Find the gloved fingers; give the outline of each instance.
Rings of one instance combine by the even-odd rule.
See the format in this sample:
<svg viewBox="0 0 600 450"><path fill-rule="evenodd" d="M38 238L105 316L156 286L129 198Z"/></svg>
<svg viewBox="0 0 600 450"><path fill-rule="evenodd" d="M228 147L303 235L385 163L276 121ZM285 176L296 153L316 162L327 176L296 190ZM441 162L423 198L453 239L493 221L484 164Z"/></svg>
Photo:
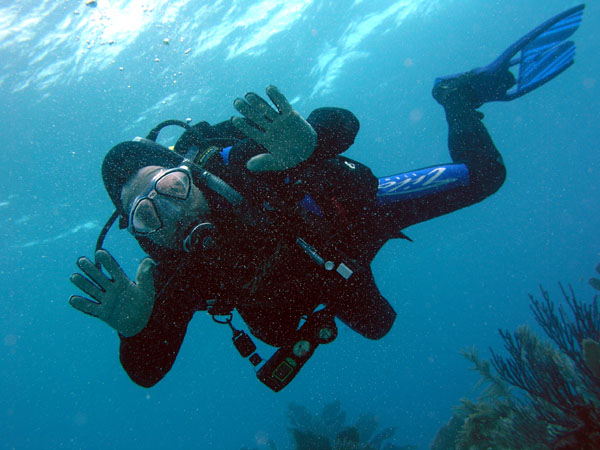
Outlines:
<svg viewBox="0 0 600 450"><path fill-rule="evenodd" d="M259 144L263 141L264 137L264 132L262 132L251 125L243 119L235 116L232 120L233 125L242 133Z"/></svg>
<svg viewBox="0 0 600 450"><path fill-rule="evenodd" d="M267 119L271 121L275 121L279 117L279 113L261 97L256 94L252 92L248 92L244 97L247 103L255 109L264 115Z"/></svg>
<svg viewBox="0 0 600 450"><path fill-rule="evenodd" d="M276 106L281 114L284 115L291 113L293 109L287 99L279 90L276 86L270 85L266 89L267 94L271 100Z"/></svg>
<svg viewBox="0 0 600 450"><path fill-rule="evenodd" d="M76 263L77 265L85 275L98 286L105 291L111 286L112 280L107 277L90 259L85 257L80 257Z"/></svg>
<svg viewBox="0 0 600 450"><path fill-rule="evenodd" d="M266 118L264 114L253 107L248 103L244 100L238 98L234 101L233 105L236 110L250 121L262 129L266 130L272 122Z"/></svg>
<svg viewBox="0 0 600 450"><path fill-rule="evenodd" d="M69 304L76 309L86 314L90 315L94 317L100 317L102 310L101 304L93 302L89 299L79 296L74 295L69 298Z"/></svg>
<svg viewBox="0 0 600 450"><path fill-rule="evenodd" d="M115 283L120 284L124 282L128 282L129 280L124 272L120 266L108 251L104 250L98 250L95 255L96 261L102 265L113 279ZM101 287L106 288L106 287L99 283Z"/></svg>
<svg viewBox="0 0 600 450"><path fill-rule="evenodd" d="M144 290L149 292L154 293L154 285L153 270L156 264L151 258L145 258L140 264L137 271L136 278L136 284Z"/></svg>
<svg viewBox="0 0 600 450"><path fill-rule="evenodd" d="M88 295L94 299L100 302L102 298L104 291L97 286L79 273L75 273L71 275L70 280L75 286Z"/></svg>
<svg viewBox="0 0 600 450"><path fill-rule="evenodd" d="M249 170L253 172L273 171L277 171L286 169L286 168L282 161L276 158L272 154L266 153L255 156L248 161L246 165Z"/></svg>

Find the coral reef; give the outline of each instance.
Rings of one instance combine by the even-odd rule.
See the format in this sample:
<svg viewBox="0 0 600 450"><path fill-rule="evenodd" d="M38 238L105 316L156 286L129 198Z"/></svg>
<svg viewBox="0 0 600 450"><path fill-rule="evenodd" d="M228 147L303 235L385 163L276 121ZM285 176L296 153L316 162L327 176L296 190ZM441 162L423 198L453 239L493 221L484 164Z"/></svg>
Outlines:
<svg viewBox="0 0 600 450"><path fill-rule="evenodd" d="M372 414L362 414L353 425L346 425L346 413L342 410L340 401L335 401L325 405L320 413L316 414L311 413L305 406L293 403L289 404L287 414L290 427L288 430L292 438L295 450L417 450L417 447L412 445L398 446L389 442L395 435L395 428L389 427L378 431L379 425L379 420L377 416ZM270 450L277 450L278 446L270 439L267 444ZM243 450L249 450L246 446Z"/></svg>
<svg viewBox="0 0 600 450"><path fill-rule="evenodd" d="M593 277L589 279L589 283L594 289L599 290L600 290L600 280L596 278ZM600 265L599 263L596 267L596 271L600 274Z"/></svg>
<svg viewBox="0 0 600 450"><path fill-rule="evenodd" d="M346 414L341 408L340 401L335 401L324 406L323 411L319 414L311 414L306 407L295 404L288 405L288 418L291 426L290 431L294 441L296 450L416 450L415 446L398 446L384 441L392 439L395 433L395 428L391 427L383 429L377 433L378 425L377 416L370 414L362 414L354 424L350 426L345 425L346 419Z"/></svg>
<svg viewBox="0 0 600 450"><path fill-rule="evenodd" d="M588 303L578 301L571 286L567 289L559 285L568 309L561 305L556 307L547 291L541 288L541 300L530 295L531 309L537 322L550 340L544 342L527 327L519 327L516 332L500 331L507 357L492 350L491 363L480 359L473 347L462 354L473 364L473 368L481 375L481 385L485 387L477 401L463 399L449 424L440 430L432 446L432 450L487 450L491 449L564 450L588 450L600 448L600 315L597 295ZM593 278L588 282L595 289L600 291L600 280ZM596 269L600 274L600 265Z"/></svg>

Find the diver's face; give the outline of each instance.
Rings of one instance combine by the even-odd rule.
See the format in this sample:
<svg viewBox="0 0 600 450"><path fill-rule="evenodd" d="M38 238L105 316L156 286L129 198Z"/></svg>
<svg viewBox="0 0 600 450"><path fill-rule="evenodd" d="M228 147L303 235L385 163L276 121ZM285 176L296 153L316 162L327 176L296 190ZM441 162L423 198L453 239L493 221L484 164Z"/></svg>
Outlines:
<svg viewBox="0 0 600 450"><path fill-rule="evenodd" d="M203 194L193 183L186 170L176 169L168 169L158 166L148 166L139 170L124 186L121 193L122 206L129 215L129 230L132 234L144 236L160 246L178 250L182 248L182 242L192 226L198 222L198 218L209 214L209 209Z"/></svg>

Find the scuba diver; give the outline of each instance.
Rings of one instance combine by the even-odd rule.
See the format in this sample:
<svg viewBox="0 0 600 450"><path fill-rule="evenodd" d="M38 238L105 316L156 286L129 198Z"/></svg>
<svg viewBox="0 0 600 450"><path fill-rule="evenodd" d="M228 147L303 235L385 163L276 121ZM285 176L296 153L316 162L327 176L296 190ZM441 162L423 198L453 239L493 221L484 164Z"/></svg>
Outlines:
<svg viewBox="0 0 600 450"><path fill-rule="evenodd" d="M121 365L136 384L149 388L162 379L174 363L192 317L198 311L207 311L216 322L227 324L232 331L234 347L256 367L259 380L276 392L288 385L319 345L332 342L337 336L336 319L368 339L381 339L391 329L397 314L377 288L369 264L388 239L407 238L402 229L476 203L497 191L507 176L501 156L481 121L484 115L476 110L487 102L514 100L551 80L574 63L574 43L565 40L578 28L584 10L582 5L561 13L522 37L489 66L435 80L432 97L444 108L449 128L448 143L452 162L381 178L374 177L369 167L340 155L353 144L360 124L352 112L339 108L317 108L305 120L274 85L265 90L273 106L254 92L235 100L233 106L242 116L212 126L203 121L193 126L173 119L157 125L146 137L115 145L107 154L102 165L103 183L116 209L99 236L94 261L83 256L76 261L81 273L72 274L71 281L88 296L73 295L69 301L74 308L100 319L119 332ZM101 247L108 230L117 219L119 228L129 230L149 257L140 262L135 282L129 279L109 252ZM155 142L162 128L175 124L186 129L171 150ZM252 337L232 324L236 310L252 336L277 349L266 361L257 352ZM509 69L519 65L517 78Z"/></svg>

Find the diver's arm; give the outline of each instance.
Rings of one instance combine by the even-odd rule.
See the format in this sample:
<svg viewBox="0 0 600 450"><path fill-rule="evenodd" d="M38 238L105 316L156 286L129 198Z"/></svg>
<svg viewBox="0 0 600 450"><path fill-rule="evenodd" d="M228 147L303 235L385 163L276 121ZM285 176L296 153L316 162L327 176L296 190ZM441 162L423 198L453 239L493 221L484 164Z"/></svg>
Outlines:
<svg viewBox="0 0 600 450"><path fill-rule="evenodd" d="M135 282L128 279L125 273L111 255L105 250L96 251L95 262L87 258L79 258L77 263L83 274L78 273L72 274L71 281L91 298L75 295L70 298L70 304L77 309L104 321L118 332L121 340L121 363L134 382L146 387L154 385L168 372L174 361L184 337L187 326L196 306L176 301L178 292L166 292L164 288L168 275L160 264L149 258L145 258L139 266Z"/></svg>
<svg viewBox="0 0 600 450"><path fill-rule="evenodd" d="M132 380L137 384L144 387L151 387L161 380L168 372L174 363L186 333L188 324L192 317L187 311L181 312L174 311L173 306L169 307L169 303L176 303L178 299L167 299L163 296L157 300L153 313L147 326L138 335L128 338L120 335L120 359L122 366Z"/></svg>
<svg viewBox="0 0 600 450"><path fill-rule="evenodd" d="M188 325L195 312L206 309L206 302L203 290L189 278L177 274L173 277L174 272L187 273L177 265L163 261L156 266L155 271L156 300L148 324L139 334L129 338L121 335L120 356L121 364L131 379L142 387L151 387L160 381L170 370L174 363L186 333Z"/></svg>

